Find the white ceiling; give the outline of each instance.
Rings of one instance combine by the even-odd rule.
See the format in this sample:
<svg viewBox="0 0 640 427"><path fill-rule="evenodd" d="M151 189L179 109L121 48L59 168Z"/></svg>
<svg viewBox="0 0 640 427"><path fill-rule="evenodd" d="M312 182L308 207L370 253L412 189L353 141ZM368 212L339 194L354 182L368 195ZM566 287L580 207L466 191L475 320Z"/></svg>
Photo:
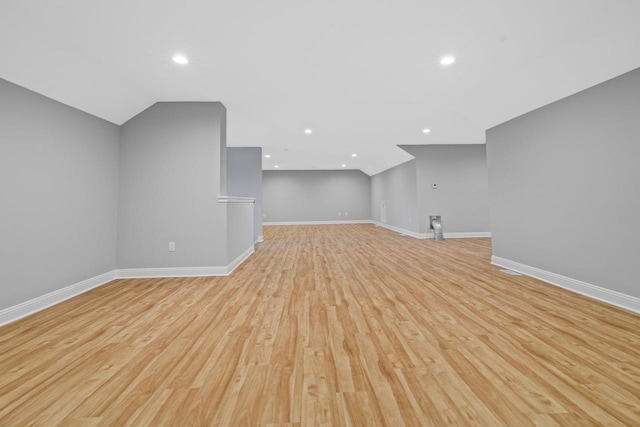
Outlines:
<svg viewBox="0 0 640 427"><path fill-rule="evenodd" d="M264 169L340 169L342 164L372 175L412 158L398 144L484 143L485 129L640 66L640 0L412 0L255 0L251 1L175 0L1 0L0 5L0 77L120 125L157 101L222 101L228 109L228 146L262 146L273 157L264 160ZM170 58L180 52L191 60L185 67L174 64ZM445 54L455 54L457 62L443 68L438 61ZM424 127L432 128L430 135L421 133ZM305 128L313 129L311 136L303 133Z"/></svg>

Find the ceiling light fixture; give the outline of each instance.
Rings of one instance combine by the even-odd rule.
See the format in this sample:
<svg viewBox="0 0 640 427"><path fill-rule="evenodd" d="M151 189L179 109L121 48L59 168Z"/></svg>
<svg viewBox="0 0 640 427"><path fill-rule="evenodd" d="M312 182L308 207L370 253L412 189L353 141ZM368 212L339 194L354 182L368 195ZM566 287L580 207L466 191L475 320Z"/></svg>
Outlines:
<svg viewBox="0 0 640 427"><path fill-rule="evenodd" d="M428 128L426 128L422 130L422 133L427 134L431 132L432 131Z"/></svg>
<svg viewBox="0 0 640 427"><path fill-rule="evenodd" d="M449 65L454 63L455 61L455 57L451 56L446 56L442 58L441 57L440 64L443 65Z"/></svg>
<svg viewBox="0 0 640 427"><path fill-rule="evenodd" d="M346 168L346 164L342 164L341 166L342 168Z"/></svg>
<svg viewBox="0 0 640 427"><path fill-rule="evenodd" d="M182 65L186 64L189 62L187 58L185 56L179 55L175 55L172 59L174 62Z"/></svg>
<svg viewBox="0 0 640 427"><path fill-rule="evenodd" d="M265 156L266 158L270 158L272 156L270 154L266 154Z"/></svg>
<svg viewBox="0 0 640 427"><path fill-rule="evenodd" d="M357 157L357 154L355 153L350 156L354 157Z"/></svg>
<svg viewBox="0 0 640 427"><path fill-rule="evenodd" d="M274 168L279 168L279 165L275 165Z"/></svg>
<svg viewBox="0 0 640 427"><path fill-rule="evenodd" d="M313 131L310 129L305 129L304 132L306 134L311 134Z"/></svg>

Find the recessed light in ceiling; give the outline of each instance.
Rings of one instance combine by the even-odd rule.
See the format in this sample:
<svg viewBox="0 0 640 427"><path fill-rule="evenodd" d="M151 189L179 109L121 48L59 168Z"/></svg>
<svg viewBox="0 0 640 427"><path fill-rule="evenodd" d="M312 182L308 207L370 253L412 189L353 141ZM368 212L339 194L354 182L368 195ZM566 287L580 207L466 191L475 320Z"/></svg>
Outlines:
<svg viewBox="0 0 640 427"><path fill-rule="evenodd" d="M279 168L279 165L275 165L274 168Z"/></svg>
<svg viewBox="0 0 640 427"><path fill-rule="evenodd" d="M270 154L266 154L265 156L266 158L270 158L272 156Z"/></svg>
<svg viewBox="0 0 640 427"><path fill-rule="evenodd" d="M312 130L307 128L307 129L304 130L304 133L307 134L311 134L313 131Z"/></svg>
<svg viewBox="0 0 640 427"><path fill-rule="evenodd" d="M455 57L451 56L446 56L442 58L441 57L440 64L443 65L449 65L454 63L455 61Z"/></svg>
<svg viewBox="0 0 640 427"><path fill-rule="evenodd" d="M354 157L357 157L357 154L355 153L350 156Z"/></svg>
<svg viewBox="0 0 640 427"><path fill-rule="evenodd" d="M176 55L172 58L174 62L182 65L186 64L189 62L187 58L184 56L180 55Z"/></svg>
<svg viewBox="0 0 640 427"><path fill-rule="evenodd" d="M422 130L422 133L427 134L431 132L432 131L428 128L426 128Z"/></svg>
<svg viewBox="0 0 640 427"><path fill-rule="evenodd" d="M346 164L342 164L341 166L342 168L346 168Z"/></svg>

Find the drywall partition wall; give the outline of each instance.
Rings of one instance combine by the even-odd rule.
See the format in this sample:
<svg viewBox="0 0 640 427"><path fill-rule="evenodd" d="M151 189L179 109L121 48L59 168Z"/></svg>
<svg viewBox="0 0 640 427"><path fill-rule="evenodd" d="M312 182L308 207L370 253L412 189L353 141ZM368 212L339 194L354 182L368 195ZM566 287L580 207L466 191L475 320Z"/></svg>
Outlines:
<svg viewBox="0 0 640 427"><path fill-rule="evenodd" d="M266 223L279 222L336 221L361 221L370 219L370 185L369 176L358 170L323 170L321 171L263 171L263 218Z"/></svg>
<svg viewBox="0 0 640 427"><path fill-rule="evenodd" d="M0 79L0 222L2 278L0 282L0 310L43 296L116 269L117 254L117 228L119 131L117 126L8 82Z"/></svg>
<svg viewBox="0 0 640 427"><path fill-rule="evenodd" d="M152 268L218 266L227 266L226 240L227 206L217 201L221 185L222 172L221 161L226 150L224 134L225 107L219 103L197 102L156 103L121 126L119 229L119 268ZM169 242L175 242L175 252L168 251Z"/></svg>
<svg viewBox="0 0 640 427"><path fill-rule="evenodd" d="M235 262L240 258L244 258L253 252L254 244L253 228L251 226L253 223L253 207L254 203L249 201L235 201L226 204L227 210L227 260L226 265L230 266L235 269Z"/></svg>
<svg viewBox="0 0 640 427"><path fill-rule="evenodd" d="M253 243L262 239L262 147L227 147L227 191L229 196L235 196L255 198L255 202L253 205Z"/></svg>
<svg viewBox="0 0 640 427"><path fill-rule="evenodd" d="M436 145L401 146L401 148L413 155L416 163L417 190L419 219L419 232L424 233L429 231L428 215L441 215L443 227L446 234L455 233L486 233L490 232L488 180L486 149L484 144Z"/></svg>
<svg viewBox="0 0 640 427"><path fill-rule="evenodd" d="M493 256L508 260L635 297L640 297L636 264L640 258L640 229L637 222L640 217L640 166L640 68L626 74L546 106L488 130L487 139L493 244Z"/></svg>
<svg viewBox="0 0 640 427"><path fill-rule="evenodd" d="M414 232L418 232L418 215L417 194L416 161L412 160L375 175L371 177L371 217L374 221L384 223L397 228ZM382 209L386 209L386 223L382 217ZM381 208L384 203L385 207Z"/></svg>

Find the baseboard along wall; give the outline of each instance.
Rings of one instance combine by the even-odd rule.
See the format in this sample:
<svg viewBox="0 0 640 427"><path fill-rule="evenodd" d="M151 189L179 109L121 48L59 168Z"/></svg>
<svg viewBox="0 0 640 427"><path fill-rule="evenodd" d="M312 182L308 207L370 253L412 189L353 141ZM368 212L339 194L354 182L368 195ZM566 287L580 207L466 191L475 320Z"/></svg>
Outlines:
<svg viewBox="0 0 640 427"><path fill-rule="evenodd" d="M254 247L252 246L226 266L194 267L148 268L116 269L82 281L44 295L4 309L0 311L0 326L10 323L40 311L117 279L145 278L181 277L220 276L228 276L254 252Z"/></svg>
<svg viewBox="0 0 640 427"><path fill-rule="evenodd" d="M384 223L372 220L343 220L341 221L300 221L278 222L264 222L263 226L278 226L301 225L321 225L344 224L373 224L396 232L405 235L418 239L432 239L432 232L421 233L397 227ZM470 238L491 237L491 232L456 232L450 233L444 232L444 238Z"/></svg>
<svg viewBox="0 0 640 427"><path fill-rule="evenodd" d="M302 221L268 222L263 222L264 226L303 225L325 225L348 224L362 224L371 223L371 220L337 220L335 221Z"/></svg>
<svg viewBox="0 0 640 427"><path fill-rule="evenodd" d="M424 233L417 232L400 228L376 221L369 221L376 225L399 233L405 235L419 239L433 239L433 233L432 231ZM465 238L482 238L491 237L491 232L453 232L449 233L445 232L442 236L446 239Z"/></svg>
<svg viewBox="0 0 640 427"><path fill-rule="evenodd" d="M0 326L10 323L62 302L66 300L115 280L117 277L117 270L113 270L94 277L93 277L63 288L10 307L0 310Z"/></svg>
<svg viewBox="0 0 640 427"><path fill-rule="evenodd" d="M640 298L638 298L571 278L516 262L496 256L491 256L491 264L518 272L523 274L543 281L550 284L612 305L638 313L640 313Z"/></svg>

